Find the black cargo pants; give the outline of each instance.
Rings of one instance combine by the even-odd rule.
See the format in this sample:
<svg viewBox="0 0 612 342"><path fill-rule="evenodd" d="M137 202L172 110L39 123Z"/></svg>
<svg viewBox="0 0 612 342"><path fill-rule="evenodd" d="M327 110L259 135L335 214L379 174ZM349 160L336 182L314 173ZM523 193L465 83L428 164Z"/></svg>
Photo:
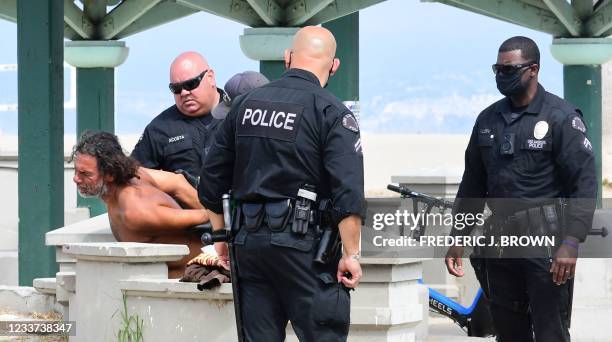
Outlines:
<svg viewBox="0 0 612 342"><path fill-rule="evenodd" d="M570 342L569 327L569 319L571 314L569 310L570 282L557 286L552 280L552 275L549 271L551 266L550 260L546 258L524 258L522 259L487 259L486 264L486 272L491 302L491 312L499 342L513 342L534 341L534 336L536 342Z"/></svg>
<svg viewBox="0 0 612 342"><path fill-rule="evenodd" d="M318 240L310 230L306 236L298 236L290 232L290 226L282 232L271 232L266 223L262 223L261 227L255 231L240 229L234 241L239 277L239 291L241 307L241 314L246 341L265 342L285 341L286 324L290 321L295 332L300 341L307 342L345 341L348 333L350 312L350 295L348 289L337 282L336 275L339 255L327 265L321 265L313 262L317 247Z"/></svg>

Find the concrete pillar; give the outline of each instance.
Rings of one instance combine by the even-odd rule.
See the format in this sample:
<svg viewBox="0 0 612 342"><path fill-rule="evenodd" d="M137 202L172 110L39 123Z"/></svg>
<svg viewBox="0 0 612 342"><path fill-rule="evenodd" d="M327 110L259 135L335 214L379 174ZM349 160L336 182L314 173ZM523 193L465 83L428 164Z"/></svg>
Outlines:
<svg viewBox="0 0 612 342"><path fill-rule="evenodd" d="M323 25L333 33L337 41L338 47L336 55L341 61L340 71L329 80L328 89L344 102L358 117L359 109L359 13L357 12L329 22ZM240 45L243 52L249 58L260 61L260 72L271 80L277 79L285 71L284 58L284 51L291 47L293 36L299 28L275 27L271 28L246 28L240 39Z"/></svg>
<svg viewBox="0 0 612 342"><path fill-rule="evenodd" d="M18 131L19 157L18 161L19 231L19 284L31 286L33 278L50 276L55 274L54 250L45 246L43 237L46 232L63 225L64 208L63 155L63 50L62 46L64 29L63 1L47 0L26 0L17 2L18 66Z"/></svg>
<svg viewBox="0 0 612 342"><path fill-rule="evenodd" d="M292 43L293 37L299 28L289 27L272 27L268 28L246 28L243 35L239 36L240 48L247 57L260 62L260 72L266 76L269 80L274 80L281 76L285 70L284 59L284 50L290 48Z"/></svg>
<svg viewBox="0 0 612 342"><path fill-rule="evenodd" d="M124 62L128 55L129 50L123 41L72 41L65 43L65 57L67 62L77 68L77 131L77 139L84 130L102 130L114 133L114 80L115 68ZM96 216L106 212L106 206L97 198L84 198L77 194L77 206L89 208L91 216Z"/></svg>
<svg viewBox="0 0 612 342"><path fill-rule="evenodd" d="M78 323L77 334L70 341L103 341L116 340L118 331L122 328L122 313L124 305L124 300L120 285L121 280L144 278L151 279L167 279L168 273L166 262L178 260L189 254L188 246L182 245L150 244L133 243L87 243L69 244L64 246L64 253L69 254L77 260L76 265L75 294L69 297L69 316Z"/></svg>
<svg viewBox="0 0 612 342"><path fill-rule="evenodd" d="M596 159L596 170L598 182L598 207L601 207L602 191L602 84L601 65L612 58L612 39L604 38L561 38L554 39L551 49L552 56L564 65L564 98L582 110L588 129L587 135L592 144Z"/></svg>
<svg viewBox="0 0 612 342"><path fill-rule="evenodd" d="M332 32L337 42L337 48L336 57L340 59L340 68L336 74L330 79L327 89L333 93L340 99L346 103L352 105L358 109L359 93L359 11L323 24L323 26Z"/></svg>

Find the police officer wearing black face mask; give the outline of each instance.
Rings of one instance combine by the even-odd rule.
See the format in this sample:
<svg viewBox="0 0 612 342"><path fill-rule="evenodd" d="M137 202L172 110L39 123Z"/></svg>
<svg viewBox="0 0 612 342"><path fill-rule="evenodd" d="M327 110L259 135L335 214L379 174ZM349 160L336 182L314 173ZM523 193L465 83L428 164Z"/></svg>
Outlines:
<svg viewBox="0 0 612 342"><path fill-rule="evenodd" d="M170 69L170 81L169 88L174 96L175 104L162 112L149 123L132 153L132 157L139 161L144 167L169 171L184 170L185 177L195 186L205 156L213 141L213 137L218 125L221 121L214 118L210 113L213 107L219 103L224 92L216 87L215 74L203 56L195 52L186 52L179 55L173 62Z"/></svg>
<svg viewBox="0 0 612 342"><path fill-rule="evenodd" d="M538 47L530 38L513 36L500 46L497 61L493 66L498 89L506 97L487 108L477 118L465 155L465 169L454 207L454 213L481 213L486 203L493 213L484 234L519 236L524 235L546 235L555 237L556 245L551 248L536 247L519 250L509 258L507 250L494 246L495 258L486 258L483 265L472 262L483 287L490 297L493 322L500 341L549 341L570 341L569 330L572 279L575 272L579 243L584 241L592 223L597 189L594 160L591 143L586 136L586 127L579 109L545 90L538 82L540 57ZM445 260L448 272L456 276L463 276L462 261L463 247L450 247ZM468 235L470 229L453 229L453 235ZM565 205L559 205L559 198L564 198Z"/></svg>
<svg viewBox="0 0 612 342"><path fill-rule="evenodd" d="M234 99L231 110L220 128L200 176L215 181L199 189L200 200L209 211L214 230L223 227L221 196L231 189L238 208L233 221L239 228L234 240L243 332L245 341L284 341L288 320L301 341L344 341L348 335L350 306L349 288L356 288L362 275L359 259L359 246L361 218L364 208L363 175L363 161L359 128L355 117L341 102L322 87L339 66L339 60L335 57L336 43L332 34L326 28L309 26L296 32L291 50L285 52L285 63L288 69L279 79ZM331 220L337 223L343 247L330 255L327 263L317 263L315 259L321 234L316 227L317 218L306 219L324 203L323 199L331 199ZM227 260L227 244L217 242L215 247L222 261Z"/></svg>

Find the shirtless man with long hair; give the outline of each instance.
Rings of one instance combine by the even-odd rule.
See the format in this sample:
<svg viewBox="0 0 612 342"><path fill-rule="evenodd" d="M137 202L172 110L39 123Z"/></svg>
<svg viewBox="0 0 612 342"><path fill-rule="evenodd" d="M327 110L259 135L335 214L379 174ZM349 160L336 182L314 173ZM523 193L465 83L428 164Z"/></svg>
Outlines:
<svg viewBox="0 0 612 342"><path fill-rule="evenodd" d="M180 260L168 263L170 278L179 278L183 273L186 262L199 254L202 246L199 235L186 229L209 221L206 210L199 202L196 189L189 184L183 175L140 167L137 161L125 155L116 136L110 133L86 131L81 136L72 153L72 158L75 163L75 173L73 179L82 197L100 197L107 206L110 224L113 235L119 242L132 242L178 244L186 244L189 248L191 254Z"/></svg>

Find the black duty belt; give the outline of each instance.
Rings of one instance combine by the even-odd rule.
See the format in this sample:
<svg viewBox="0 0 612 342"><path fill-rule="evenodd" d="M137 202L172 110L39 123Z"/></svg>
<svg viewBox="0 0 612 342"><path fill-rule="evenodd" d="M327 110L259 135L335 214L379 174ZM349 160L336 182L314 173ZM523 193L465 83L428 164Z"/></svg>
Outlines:
<svg viewBox="0 0 612 342"><path fill-rule="evenodd" d="M506 235L558 235L562 233L562 215L561 211L556 204L547 204L517 211L507 216L499 216L493 215L490 220L491 226L488 228L495 233Z"/></svg>

